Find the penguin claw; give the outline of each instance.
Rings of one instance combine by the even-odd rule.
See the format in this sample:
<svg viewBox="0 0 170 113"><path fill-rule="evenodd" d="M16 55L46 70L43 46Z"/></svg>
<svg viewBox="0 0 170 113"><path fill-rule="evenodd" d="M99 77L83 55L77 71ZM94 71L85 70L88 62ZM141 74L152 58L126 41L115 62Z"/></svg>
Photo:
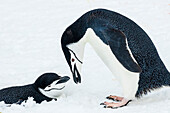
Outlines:
<svg viewBox="0 0 170 113"><path fill-rule="evenodd" d="M110 96L109 96L107 97L106 98L106 99L116 101L114 98L110 98Z"/></svg>
<svg viewBox="0 0 170 113"><path fill-rule="evenodd" d="M119 102L123 100L123 97L115 96L109 95L111 96L106 97L106 99L115 101Z"/></svg>
<svg viewBox="0 0 170 113"><path fill-rule="evenodd" d="M104 103L100 103L100 105L106 105Z"/></svg>
<svg viewBox="0 0 170 113"><path fill-rule="evenodd" d="M104 108L113 108L110 106L104 106Z"/></svg>
<svg viewBox="0 0 170 113"><path fill-rule="evenodd" d="M128 103L132 101L133 100L128 100L124 98L123 97L122 101L118 102L114 103L116 102L105 102L100 104L100 105L104 105L104 108L110 108L115 109L126 106Z"/></svg>
<svg viewBox="0 0 170 113"><path fill-rule="evenodd" d="M101 105L105 105L104 106L103 108L107 108L116 109L120 107L116 107L108 106L103 103L99 104Z"/></svg>
<svg viewBox="0 0 170 113"><path fill-rule="evenodd" d="M106 106L103 107L106 108L117 109L118 107Z"/></svg>

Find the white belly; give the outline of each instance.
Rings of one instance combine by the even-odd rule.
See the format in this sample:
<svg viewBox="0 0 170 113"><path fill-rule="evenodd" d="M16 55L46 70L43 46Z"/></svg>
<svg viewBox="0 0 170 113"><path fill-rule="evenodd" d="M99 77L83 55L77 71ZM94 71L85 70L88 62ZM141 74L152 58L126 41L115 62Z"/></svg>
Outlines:
<svg viewBox="0 0 170 113"><path fill-rule="evenodd" d="M88 28L86 32L86 33L83 38L86 38L87 40L94 49L98 55L103 61L107 66L113 74L118 79L122 86L123 90L124 97L128 99L134 99L138 88L139 74L139 73L130 72L125 68L123 66L116 58L112 52L109 46L104 43L100 39L91 28Z"/></svg>

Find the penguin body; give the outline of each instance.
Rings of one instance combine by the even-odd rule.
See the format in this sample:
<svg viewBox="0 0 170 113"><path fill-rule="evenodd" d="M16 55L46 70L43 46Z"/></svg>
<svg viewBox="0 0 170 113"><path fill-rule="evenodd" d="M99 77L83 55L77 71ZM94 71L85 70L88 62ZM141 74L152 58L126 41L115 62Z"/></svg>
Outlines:
<svg viewBox="0 0 170 113"><path fill-rule="evenodd" d="M85 35L77 43L71 44L67 46L69 49L74 50L74 52L77 56L82 62L81 56L79 56L82 48L84 44L88 43L93 47L97 54L107 66L110 70L116 77L120 82L123 88L124 92L124 97L131 99L134 99L138 86L139 77L139 73L137 73L131 72L124 68L121 64L116 58L112 52L109 46L103 43L101 39L97 36L93 30L94 29L88 28L86 31ZM77 66L81 65L81 63L76 62ZM71 54L71 58L74 58L74 55ZM74 48L78 48L79 49L74 49Z"/></svg>
<svg viewBox="0 0 170 113"><path fill-rule="evenodd" d="M154 45L150 38L143 29L134 22L126 17L118 13L104 9L96 9L86 13L83 15L65 30L62 36L61 43L64 54L74 78L75 83L81 82L81 78L80 73L83 60L83 56L85 44L88 43L93 47L96 52L113 74L117 77L123 88L124 97L128 100L134 99L135 97L139 97L143 94L147 94L147 92L152 90L156 88L159 88L163 86L170 86L170 75L168 71L160 58Z"/></svg>
<svg viewBox="0 0 170 113"><path fill-rule="evenodd" d="M7 104L14 104L12 103L20 104L28 99L28 97L33 97L33 99L36 103L40 103L45 100L47 101L47 102L57 98L58 94L62 92L60 91L65 87L64 85L69 79L69 77L65 76L66 77L61 77L54 73L46 73L42 75L35 81L35 83L27 85L21 86L17 86L6 88L0 90L0 101L4 101L6 105ZM57 84L54 86L52 86L53 83ZM49 93L50 91L50 95ZM45 92L42 92L43 91Z"/></svg>

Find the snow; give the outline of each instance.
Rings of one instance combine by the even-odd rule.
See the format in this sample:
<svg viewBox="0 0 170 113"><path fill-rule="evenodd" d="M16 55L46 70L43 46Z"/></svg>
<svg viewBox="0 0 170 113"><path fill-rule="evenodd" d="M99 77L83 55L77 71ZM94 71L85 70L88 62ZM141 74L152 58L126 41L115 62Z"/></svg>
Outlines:
<svg viewBox="0 0 170 113"><path fill-rule="evenodd" d="M66 27L72 23L83 14L91 9L100 8L106 8L120 13L132 19L146 31L153 41L157 48L160 56L168 69L170 70L170 52L168 50L170 43L170 22L169 24L170 16L170 1L168 0L113 0L47 0L1 0L0 3L0 75L1 79L0 84L0 88L5 88L5 87L29 84L34 82L38 76L46 72L55 72L61 75L65 74L72 77L68 66L62 52L60 42L61 36ZM35 113L39 112L44 113L49 113L53 112L62 113L114 113L112 112L121 113L123 112L128 113L152 113L150 112L159 113L170 113L170 88L164 88L154 92L138 100L132 102L126 107L115 109L104 109L99 103L106 101L105 97L111 94L117 95L121 95L121 89L118 82L89 45L87 45L85 49L85 55L82 70L82 83L77 85L71 79L68 84L63 95L56 101L48 102L44 102L41 104L37 104L30 98L27 103L23 103L23 105L12 105L11 107L7 107L3 102L0 102L0 112L5 113Z"/></svg>

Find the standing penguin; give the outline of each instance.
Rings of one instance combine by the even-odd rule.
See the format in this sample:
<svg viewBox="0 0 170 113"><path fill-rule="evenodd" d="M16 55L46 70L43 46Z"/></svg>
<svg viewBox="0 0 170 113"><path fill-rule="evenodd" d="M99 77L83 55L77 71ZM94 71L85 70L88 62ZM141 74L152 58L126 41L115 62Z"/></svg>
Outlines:
<svg viewBox="0 0 170 113"><path fill-rule="evenodd" d="M57 99L58 96L61 95L63 90L65 86L65 84L70 78L67 76L62 77L54 73L45 73L38 77L36 81L32 84L21 86L15 86L7 88L1 89L0 92L0 101L4 101L6 105L7 104L14 104L12 103L20 104L24 101L28 99L28 97L33 97L33 99L36 103L40 103L45 100L48 101L50 101L54 99Z"/></svg>
<svg viewBox="0 0 170 113"><path fill-rule="evenodd" d="M104 102L105 107L115 108L124 106L128 104L132 100L138 97L141 97L142 94L146 94L152 90L164 86L170 86L170 74L161 60L153 43L145 31L134 22L126 17L118 13L104 9L98 9L87 12L83 15L65 30L62 36L61 41L61 46L68 64L72 73L73 77L75 83L81 83L81 78L80 74L83 58L84 48L86 43L89 43L94 49L98 55L103 61L110 70L116 77L120 83L123 89L123 97L111 96L107 97L108 99L112 99L119 102L114 103Z"/></svg>

